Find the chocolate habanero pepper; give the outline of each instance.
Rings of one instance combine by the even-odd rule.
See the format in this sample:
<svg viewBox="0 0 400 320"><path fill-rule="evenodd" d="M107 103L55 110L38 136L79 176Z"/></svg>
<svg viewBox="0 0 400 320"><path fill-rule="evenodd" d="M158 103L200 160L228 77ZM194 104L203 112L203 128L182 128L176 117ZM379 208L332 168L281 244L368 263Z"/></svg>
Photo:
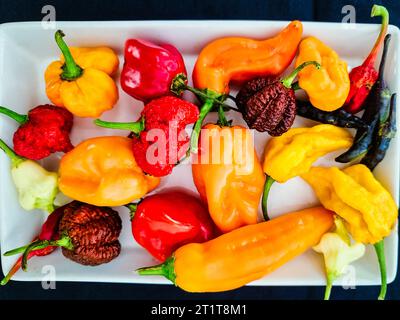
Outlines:
<svg viewBox="0 0 400 320"><path fill-rule="evenodd" d="M122 88L126 93L135 98L146 103L153 99L158 98L162 96L171 95L170 87L174 77L179 74L186 74L186 70L183 58L179 51L173 46L169 44L162 44L158 45L144 40L136 39L128 39L125 44L124 56L125 60L121 75L120 83Z"/></svg>
<svg viewBox="0 0 400 320"><path fill-rule="evenodd" d="M42 226L41 231L32 243L38 243L38 241L48 241L57 240L59 236L58 231L58 225L61 219L64 214L64 207L60 207L50 214L45 222ZM25 262L24 269L26 269L26 262L30 259L35 256L45 256L51 253L57 248L53 246L49 246L42 249L33 250L28 253L25 257ZM22 263L23 257L21 256L13 266L8 273L0 283L0 285L6 285L15 273L22 267ZM29 245L14 249L5 253L4 252L4 256L9 256L25 252Z"/></svg>
<svg viewBox="0 0 400 320"><path fill-rule="evenodd" d="M213 238L216 230L207 210L199 199L185 192L178 190L170 190L146 197L137 204L130 204L126 206L131 210L131 219L132 233L135 240L157 259L163 262L177 249L183 245L190 243L201 243L209 240Z"/></svg>
<svg viewBox="0 0 400 320"><path fill-rule="evenodd" d="M264 176L261 165L254 149L251 131L241 126L234 126L230 127L211 124L203 126L200 142L200 151L193 160L192 171L194 182L202 198L208 205L208 209L214 222L222 232L228 232L244 225L257 223L258 217L258 209L264 183Z"/></svg>
<svg viewBox="0 0 400 320"><path fill-rule="evenodd" d="M62 253L67 258L82 265L95 266L109 262L117 257L121 250L121 246L118 240L122 226L121 219L116 211L108 207L98 207L76 201L74 201L60 208L62 211L58 224L52 224L54 229L53 233L58 235L50 240L44 239L35 241L25 247L18 248L6 253L7 255L16 254L24 249L22 260L22 270L27 271L27 260L30 253L39 250L45 250L50 247L62 247Z"/></svg>
<svg viewBox="0 0 400 320"><path fill-rule="evenodd" d="M137 122L122 123L103 121L99 119L95 120L95 124L101 127L124 130L129 130L133 132L132 141L133 154L139 167L147 174L157 177L169 175L180 159L184 157L187 151L188 147L189 138L185 130L186 126L195 122L198 118L199 111L196 105L173 96L167 96L156 99L145 105L140 118Z"/></svg>
<svg viewBox="0 0 400 320"><path fill-rule="evenodd" d="M324 111L332 111L341 108L346 101L350 88L350 82L347 67L347 63L341 59L336 52L318 39L314 37L307 37L300 43L299 50L299 54L296 60L296 67L307 61L315 61L321 64L321 69L311 68L306 68L299 72L298 80L300 88L305 90L313 106Z"/></svg>
<svg viewBox="0 0 400 320"><path fill-rule="evenodd" d="M242 227L220 236L210 241L200 244L188 244L176 250L170 258L160 265L138 269L139 275L160 275L165 277L182 289L189 292L216 292L235 289L255 280L259 279L273 271L318 243L323 235L333 226L333 216L331 212L321 207L316 207L284 215L270 221Z"/></svg>
<svg viewBox="0 0 400 320"><path fill-rule="evenodd" d="M11 176L18 193L18 199L22 208L28 211L30 210L39 209L49 212L54 212L54 201L58 192L58 176L56 172L51 172L46 170L36 162L17 155L4 141L0 139L0 147L11 160Z"/></svg>
<svg viewBox="0 0 400 320"><path fill-rule="evenodd" d="M82 142L69 152L62 157L59 170L59 188L65 195L73 199L99 206L117 206L124 205L140 198L155 188L159 183L159 178L145 175L136 162L132 152L132 139L126 137L114 136L106 136L87 139Z"/></svg>
<svg viewBox="0 0 400 320"><path fill-rule="evenodd" d="M323 124L308 128L292 128L281 136L271 138L265 148L263 167L266 177L266 181L262 201L262 207L265 221L269 219L267 203L269 191L273 183L276 181L283 183L290 179L300 175L309 171L313 163L319 158L334 151L350 147L352 143L352 136L347 130L328 124Z"/></svg>
<svg viewBox="0 0 400 320"><path fill-rule="evenodd" d="M384 38L386 34L389 22L389 14L386 8L378 5L373 5L371 13L371 17L382 16L382 24L380 33L370 53L363 63L363 64L352 69L349 75L351 84L349 93L344 106L345 110L352 113L356 113L362 109L364 102L373 86L378 78L378 73L375 68L375 62L379 51L382 46Z"/></svg>
<svg viewBox="0 0 400 320"><path fill-rule="evenodd" d="M18 122L20 126L14 134L13 139L14 149L15 153L23 157L33 160L39 160L44 158L55 152L69 152L73 147L71 143L69 135L72 129L73 123L73 115L66 109L50 105L40 105L30 110L27 115L19 114L5 107L0 107L0 113L4 114Z"/></svg>
<svg viewBox="0 0 400 320"><path fill-rule="evenodd" d="M283 79L267 77L253 79L246 83L239 92L236 98L236 103L244 118L249 127L261 132L267 131L271 136L279 136L288 130L293 124L296 114L296 103L294 90L292 88L292 82L300 71L304 68L310 65L320 68L320 64L313 61L308 61L298 66L293 72Z"/></svg>
<svg viewBox="0 0 400 320"><path fill-rule="evenodd" d="M276 36L265 40L257 40L240 37L228 37L215 40L206 45L200 53L196 62L193 72L193 78L194 88L187 86L185 77L177 76L172 85L172 91L176 94L180 94L184 90L189 90L198 96L204 103L200 111L200 116L194 127L191 138L191 150L194 154L198 152L198 141L202 124L206 116L213 108L214 104L221 105L229 92L229 83L232 81L245 81L258 76L277 76L283 72L291 63L295 55L299 43L301 39L303 29L300 21L293 21Z"/></svg>
<svg viewBox="0 0 400 320"><path fill-rule="evenodd" d="M322 204L326 208L333 211L343 219L347 228L354 239L358 242L374 245L378 256L381 271L382 285L379 299L384 299L386 292L386 269L384 252L383 247L383 239L389 235L393 229L397 220L398 214L398 209L391 195L374 177L372 173L365 165L357 164L341 170L336 167L327 168L321 167L313 167L306 173L302 175L302 178L311 185Z"/></svg>
<svg viewBox="0 0 400 320"><path fill-rule="evenodd" d="M47 68L45 72L46 93L48 97L55 105L67 108L73 114L80 117L98 117L105 111L110 110L116 103L118 99L118 89L111 75L117 71L119 62L118 57L113 50L107 47L87 48L69 48L63 40L64 34L60 29L55 34L55 40L62 53L61 60L52 62Z"/></svg>

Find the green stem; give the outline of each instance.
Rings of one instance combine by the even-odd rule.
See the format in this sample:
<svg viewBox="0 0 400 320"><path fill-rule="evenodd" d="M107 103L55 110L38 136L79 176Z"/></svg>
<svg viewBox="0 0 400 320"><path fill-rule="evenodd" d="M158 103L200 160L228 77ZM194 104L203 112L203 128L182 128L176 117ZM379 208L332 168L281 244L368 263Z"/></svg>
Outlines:
<svg viewBox="0 0 400 320"><path fill-rule="evenodd" d="M18 122L18 123L22 125L28 121L28 116L17 113L7 108L0 106L0 113L4 114Z"/></svg>
<svg viewBox="0 0 400 320"><path fill-rule="evenodd" d="M18 167L19 164L25 161L26 161L26 159L18 155L1 139L0 140L0 147L10 159L12 164L12 167Z"/></svg>
<svg viewBox="0 0 400 320"><path fill-rule="evenodd" d="M52 246L63 247L69 250L73 250L74 248L71 238L66 235L63 235L60 239L56 240L38 240L33 242L29 245L27 247L22 257L22 270L25 271L27 270L27 264L28 256L31 251L40 250L41 250L49 246Z"/></svg>
<svg viewBox="0 0 400 320"><path fill-rule="evenodd" d="M164 263L157 265L149 267L140 268L135 271L137 271L139 275L158 275L166 277L169 280L175 284L176 276L174 269L174 264L175 260L174 256L170 256Z"/></svg>
<svg viewBox="0 0 400 320"><path fill-rule="evenodd" d="M230 126L230 122L227 119L225 115L225 113L222 105L219 105L218 110L218 123L221 127L226 126Z"/></svg>
<svg viewBox="0 0 400 320"><path fill-rule="evenodd" d="M315 61L308 61L301 64L296 68L287 76L281 80L281 82L286 88L290 89L292 84L292 83L300 71L304 68L310 65L314 65L317 69L320 69L321 65L317 62Z"/></svg>
<svg viewBox="0 0 400 320"><path fill-rule="evenodd" d="M27 245L13 249L4 253L3 255L6 256L10 256L22 253L24 253L27 248L28 248L29 244Z"/></svg>
<svg viewBox="0 0 400 320"><path fill-rule="evenodd" d="M82 75L83 71L83 70L80 66L76 64L68 47L63 38L65 35L62 30L58 30L55 34L55 40L64 57L65 62L62 68L64 70L63 71L60 76L63 80L67 80L70 81L74 80L78 78Z"/></svg>
<svg viewBox="0 0 400 320"><path fill-rule="evenodd" d="M211 110L214 104L214 100L212 99L207 99L201 108L198 120L195 122L191 136L190 143L190 147L188 152L191 152L196 154L198 151L198 142L202 124L204 120L207 115Z"/></svg>
<svg viewBox="0 0 400 320"><path fill-rule="evenodd" d="M136 212L137 211L138 203L131 203L124 205L124 206L130 210L130 220L132 220L133 219Z"/></svg>
<svg viewBox="0 0 400 320"><path fill-rule="evenodd" d="M266 176L266 180L264 186L264 190L262 198L262 208L264 219L265 221L269 221L270 219L268 215L268 196L272 185L275 181L273 178L267 175Z"/></svg>
<svg viewBox="0 0 400 320"><path fill-rule="evenodd" d="M381 47L384 40L385 35L386 35L389 22L389 13L385 7L383 6L377 5L373 5L371 12L371 17L381 16L382 17L381 28L380 33L375 43L373 48L363 64L365 66L374 64L378 53L380 48Z"/></svg>
<svg viewBox="0 0 400 320"><path fill-rule="evenodd" d="M134 122L110 122L99 119L94 120L95 125L106 128L124 130L128 130L136 134L138 134L145 129L145 125L144 118L143 116L140 121Z"/></svg>
<svg viewBox="0 0 400 320"><path fill-rule="evenodd" d="M378 258L379 265L381 277L381 288L380 293L378 297L378 300L384 300L386 295L387 287L387 278L386 263L384 245L384 239L382 239L382 240L375 244L374 245L375 250Z"/></svg>
<svg viewBox="0 0 400 320"><path fill-rule="evenodd" d="M327 272L327 282L325 290L324 299L325 300L329 300L330 298L331 291L333 283L333 282L335 278L332 274Z"/></svg>

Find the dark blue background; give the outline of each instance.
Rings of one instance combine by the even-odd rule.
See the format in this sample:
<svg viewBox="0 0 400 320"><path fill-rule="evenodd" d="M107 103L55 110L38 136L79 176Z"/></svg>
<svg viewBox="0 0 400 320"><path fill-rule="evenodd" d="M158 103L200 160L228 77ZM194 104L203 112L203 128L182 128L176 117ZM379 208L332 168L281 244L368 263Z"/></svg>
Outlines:
<svg viewBox="0 0 400 320"><path fill-rule="evenodd" d="M340 22L343 16L341 10L345 4L355 5L357 22L371 23L369 15L373 3L385 5L389 9L391 23L400 26L400 1L396 0L389 1L345 0L336 1L316 0L213 0L194 1L182 0L116 0L102 1L88 0L84 1L18 0L0 0L0 23L16 21L37 21L42 19L41 9L44 5L51 4L56 7L57 20L141 20L164 19L247 19L288 20L299 19L305 21L329 21ZM321 287L246 287L233 291L215 294L188 294L172 286L141 285L129 284L67 283L57 282L57 290L43 290L40 283L12 282L5 287L0 287L0 300L9 299L190 299L322 299L324 289ZM339 287L333 289L332 299L376 299L379 287L359 287L354 290L345 290ZM389 286L387 299L400 299L400 279L398 275L395 282Z"/></svg>

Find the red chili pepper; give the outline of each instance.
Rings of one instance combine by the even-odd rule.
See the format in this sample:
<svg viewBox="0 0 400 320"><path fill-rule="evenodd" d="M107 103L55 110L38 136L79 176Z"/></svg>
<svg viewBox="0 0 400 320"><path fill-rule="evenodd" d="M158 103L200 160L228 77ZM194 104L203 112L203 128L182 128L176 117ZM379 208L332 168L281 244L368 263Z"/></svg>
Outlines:
<svg viewBox="0 0 400 320"><path fill-rule="evenodd" d="M186 74L186 70L183 58L179 51L173 46L169 44L165 44L157 45L143 40L135 39L130 39L126 41L124 54L125 58L124 66L121 75L121 85L124 91L133 97L146 103L152 99L167 95L171 95L170 86L174 77L178 74L182 73Z"/></svg>
<svg viewBox="0 0 400 320"><path fill-rule="evenodd" d="M22 115L4 107L0 107L0 112L10 117L21 125L14 134L13 140L15 152L19 155L26 158L34 160L39 160L44 158L55 152L68 152L73 148L69 136L73 123L73 115L67 110L63 108L50 105L40 105L29 111L28 115Z"/></svg>
<svg viewBox="0 0 400 320"><path fill-rule="evenodd" d="M200 201L195 197L185 192L176 190L172 190L149 196L145 198L137 204L131 204L126 206L131 210L132 220L131 218L132 233L135 240L157 259L163 262L178 248L187 243L200 243L209 240L215 236L215 227L206 209Z"/></svg>
<svg viewBox="0 0 400 320"><path fill-rule="evenodd" d="M149 103L145 105L140 118L137 122L119 123L99 120L95 120L95 124L101 127L124 130L129 130L133 132L133 151L135 159L137 163L145 173L158 177L164 176L170 174L175 166L186 153L188 148L189 138L185 130L186 126L193 123L198 119L199 113L197 106L191 103L172 96L168 96L153 100Z"/></svg>
<svg viewBox="0 0 400 320"><path fill-rule="evenodd" d="M11 250L3 254L6 256L10 256L19 253L23 253L32 246L40 241L47 240L57 240L59 237L58 230L58 226L61 219L64 214L64 206L59 208L58 208L50 214L45 222L42 226L40 234L35 238L31 244ZM15 273L22 267L24 271L26 268L26 261L35 256L44 256L50 254L57 248L53 246L50 246L45 248L36 250L30 251L29 252L25 259L21 256L0 283L0 285L6 285Z"/></svg>
<svg viewBox="0 0 400 320"><path fill-rule="evenodd" d="M378 73L374 66L377 56L386 35L389 21L389 14L386 8L378 5L373 5L371 13L371 17L380 16L382 17L382 24L380 33L370 53L363 63L363 64L352 69L349 75L351 84L350 90L344 106L345 110L352 113L358 113L363 107L364 102L378 78Z"/></svg>

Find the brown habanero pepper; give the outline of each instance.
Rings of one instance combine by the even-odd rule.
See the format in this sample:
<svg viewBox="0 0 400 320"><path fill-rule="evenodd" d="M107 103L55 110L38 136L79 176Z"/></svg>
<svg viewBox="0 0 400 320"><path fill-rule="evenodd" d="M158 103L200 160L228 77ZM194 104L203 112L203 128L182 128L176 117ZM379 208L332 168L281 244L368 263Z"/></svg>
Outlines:
<svg viewBox="0 0 400 320"><path fill-rule="evenodd" d="M308 61L299 66L289 75L282 79L275 77L264 77L251 80L245 84L239 92L236 98L236 103L249 127L261 132L267 132L273 136L280 136L292 126L296 115L296 103L294 91L292 88L292 83L299 71L311 64L318 68L321 66L315 61Z"/></svg>

